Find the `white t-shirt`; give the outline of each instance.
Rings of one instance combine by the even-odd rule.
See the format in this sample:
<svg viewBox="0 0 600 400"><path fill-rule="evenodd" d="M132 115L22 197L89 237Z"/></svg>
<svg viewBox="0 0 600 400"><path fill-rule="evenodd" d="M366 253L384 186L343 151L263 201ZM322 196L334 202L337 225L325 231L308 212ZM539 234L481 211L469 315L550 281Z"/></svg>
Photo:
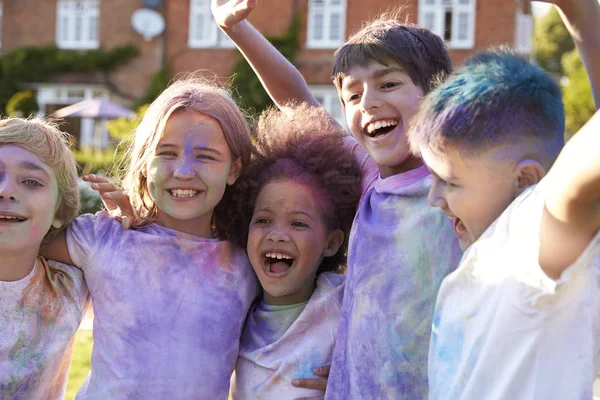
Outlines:
<svg viewBox="0 0 600 400"><path fill-rule="evenodd" d="M0 399L21 400L60 400L64 398L74 338L86 308L89 303L89 296L82 272L77 268L52 261L46 262L42 257L38 257L36 264L30 273L21 280L13 282L0 281Z"/></svg>
<svg viewBox="0 0 600 400"><path fill-rule="evenodd" d="M186 400L191 399L226 400L228 395L230 377L237 359L240 335L247 312L257 294L257 281L245 253L228 242L194 236L153 224L144 228L124 231L119 223L103 213L79 216L68 228L67 239L70 254L75 264L82 268L91 293L94 306L94 341L90 376L76 397L84 400L151 399Z"/></svg>
<svg viewBox="0 0 600 400"><path fill-rule="evenodd" d="M317 287L308 302L299 304L294 307L284 307L270 306L263 303L258 303L249 314L240 346L240 351L232 385L232 399L237 400L272 400L291 399L323 395L320 391L292 386L291 381L296 378L314 378L313 369L330 363L338 324L344 287L345 275L324 272L317 279Z"/></svg>
<svg viewBox="0 0 600 400"><path fill-rule="evenodd" d="M556 282L545 275L538 264L540 223L544 204L544 181L536 187L529 189L513 202L477 242L467 250L458 269L444 280L438 296L433 324L429 360L430 399L471 399L475 400L514 399L540 400L591 399L593 382L600 365L600 273L600 233L596 236L576 262L566 269Z"/></svg>

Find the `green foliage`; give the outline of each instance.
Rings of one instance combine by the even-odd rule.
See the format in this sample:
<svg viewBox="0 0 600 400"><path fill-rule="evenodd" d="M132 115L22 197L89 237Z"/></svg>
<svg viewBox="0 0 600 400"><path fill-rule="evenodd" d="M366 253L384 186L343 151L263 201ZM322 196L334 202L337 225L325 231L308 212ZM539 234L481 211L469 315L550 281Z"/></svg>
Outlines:
<svg viewBox="0 0 600 400"><path fill-rule="evenodd" d="M547 14L535 21L534 42L535 53L538 64L547 71L560 76L564 74L562 66L562 56L566 53L571 52L575 47L574 43L557 10L553 7Z"/></svg>
<svg viewBox="0 0 600 400"><path fill-rule="evenodd" d="M9 100L6 106L6 113L11 116L26 117L31 115L35 113L40 109L35 98L32 91L21 91L14 94Z"/></svg>
<svg viewBox="0 0 600 400"><path fill-rule="evenodd" d="M154 75L144 94L134 102L133 107L137 108L145 104L148 104L154 101L157 96L168 86L169 80L169 71L167 67L163 67Z"/></svg>
<svg viewBox="0 0 600 400"><path fill-rule="evenodd" d="M90 369L91 357L93 343L92 330L78 330L75 336L75 341L73 349L71 366L68 379L65 400L73 400L77 392L83 383Z"/></svg>
<svg viewBox="0 0 600 400"><path fill-rule="evenodd" d="M56 74L67 72L110 71L126 63L138 55L139 51L133 44L108 50L101 49L86 51L65 50L52 46L30 46L19 48L0 56L0 109L4 110L9 100L18 90L18 85L24 82L45 82L51 80Z"/></svg>
<svg viewBox="0 0 600 400"><path fill-rule="evenodd" d="M255 73L245 59L242 56L237 62L231 73L233 77L232 82L232 87L239 105L243 108L250 114L257 114L261 112L270 105L272 105L271 101ZM300 24L298 19L295 19L286 34L280 37L266 37L280 53L287 58L290 62L294 63L296 54L300 47L299 40Z"/></svg>
<svg viewBox="0 0 600 400"><path fill-rule="evenodd" d="M595 110L591 88L585 68L577 50L575 50L562 56L562 67L568 79L563 88L563 100L565 105L566 121L566 131L571 134L577 132L590 118L594 114Z"/></svg>

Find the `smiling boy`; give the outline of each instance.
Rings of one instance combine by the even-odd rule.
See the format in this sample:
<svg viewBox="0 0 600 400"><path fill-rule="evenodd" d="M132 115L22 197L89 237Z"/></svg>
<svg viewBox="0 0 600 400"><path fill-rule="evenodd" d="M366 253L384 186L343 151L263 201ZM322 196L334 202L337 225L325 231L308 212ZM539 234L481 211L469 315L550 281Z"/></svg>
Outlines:
<svg viewBox="0 0 600 400"><path fill-rule="evenodd" d="M412 149L421 156L435 177L429 196L430 204L439 208L451 219L465 253L458 269L444 280L437 299L429 358L430 399L591 399L593 381L600 366L600 233L600 115L596 115L563 149L564 115L560 89L554 79L537 67L507 50L496 50L476 55L450 79L427 95L408 135ZM565 1L564 10L583 56L594 50L600 19L600 5L595 0ZM593 87L600 82L600 59L584 57Z"/></svg>
<svg viewBox="0 0 600 400"><path fill-rule="evenodd" d="M81 271L71 266L45 261L38 253L42 242L51 239L61 227L70 222L77 215L79 204L76 165L66 143L66 136L53 126L40 120L7 119L0 121L0 314L3 318L0 333L0 397L14 399L63 399L70 364L73 338L88 303L88 293Z"/></svg>

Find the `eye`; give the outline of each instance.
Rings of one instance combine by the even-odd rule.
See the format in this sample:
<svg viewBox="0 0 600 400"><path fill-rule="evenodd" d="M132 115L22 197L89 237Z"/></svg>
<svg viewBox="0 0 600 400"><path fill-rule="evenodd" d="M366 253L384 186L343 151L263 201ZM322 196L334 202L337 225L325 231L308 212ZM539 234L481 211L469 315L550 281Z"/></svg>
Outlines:
<svg viewBox="0 0 600 400"><path fill-rule="evenodd" d="M349 103L356 101L360 98L359 94L355 93L351 93L353 94L349 94L346 98L346 102Z"/></svg>
<svg viewBox="0 0 600 400"><path fill-rule="evenodd" d="M381 87L385 89L390 88L392 88L397 86L400 84L397 82L393 82L393 81L391 82L387 82L383 83Z"/></svg>
<svg viewBox="0 0 600 400"><path fill-rule="evenodd" d="M196 159L205 160L214 161L215 159L214 157L207 155L200 155L196 156Z"/></svg>
<svg viewBox="0 0 600 400"><path fill-rule="evenodd" d="M44 185L34 179L27 179L23 181L24 184L28 186L38 187L42 187Z"/></svg>
<svg viewBox="0 0 600 400"><path fill-rule="evenodd" d="M156 154L159 156L163 156L172 157L176 156L176 153L172 151L162 151Z"/></svg>
<svg viewBox="0 0 600 400"><path fill-rule="evenodd" d="M302 221L294 221L293 223L292 221L292 226L296 227L307 228L308 226L309 225Z"/></svg>
<svg viewBox="0 0 600 400"><path fill-rule="evenodd" d="M254 220L254 222L255 224L264 225L269 223L270 222L268 218L263 217L259 217Z"/></svg>

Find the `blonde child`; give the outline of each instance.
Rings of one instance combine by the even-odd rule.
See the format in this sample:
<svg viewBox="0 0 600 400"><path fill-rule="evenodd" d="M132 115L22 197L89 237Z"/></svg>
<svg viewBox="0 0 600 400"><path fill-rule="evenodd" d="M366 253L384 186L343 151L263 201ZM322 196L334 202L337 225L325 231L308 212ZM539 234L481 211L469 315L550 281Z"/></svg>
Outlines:
<svg viewBox="0 0 600 400"><path fill-rule="evenodd" d="M339 327L326 394L327 398L352 399L421 399L427 397L427 358L432 317L436 295L443 278L457 266L461 253L451 224L439 210L432 209L426 202L432 176L418 157L411 154L405 135L409 120L417 112L422 96L432 88L434 79L451 71L450 59L443 41L427 29L391 19L382 18L367 25L336 52L333 75L352 136L345 139L345 146L351 149L363 169L363 192L349 240L347 277ZM255 70L272 98L282 108L287 101L302 101L318 106L300 73L245 20L257 1L213 0L213 13L218 24L236 44ZM309 386L320 382L308 381Z"/></svg>
<svg viewBox="0 0 600 400"><path fill-rule="evenodd" d="M78 217L47 253L50 258L72 262L83 270L94 302L94 345L90 375L78 394L77 399L163 398L168 399L227 399L229 380L236 360L243 321L257 290L256 281L244 252L225 240L224 202L228 196L228 187L235 182L242 167L250 160L251 144L245 118L226 91L194 79L185 79L172 84L151 104L135 134L135 141L130 155L131 161L124 180L124 186L138 217L133 229L125 231L118 222L103 213Z"/></svg>
<svg viewBox="0 0 600 400"><path fill-rule="evenodd" d="M292 121L279 111L272 111L262 116L258 128L255 157L237 182L237 211L229 220L232 240L246 247L248 256L263 289L263 297L250 311L243 333L232 388L232 399L290 399L320 395L319 391L291 386L292 379L314 377L312 370L321 365L330 363L340 314L344 284L343 269L348 236L360 195L360 168L342 144L342 132L323 110L301 106Z"/></svg>
<svg viewBox="0 0 600 400"><path fill-rule="evenodd" d="M28 120L13 118L0 121L0 314L2 318L0 330L0 397L4 399L23 400L59 400L64 399L74 337L88 303L88 291L81 271L77 268L49 261L38 255L40 244L53 238L61 227L68 223L77 215L79 204L76 164L67 144L67 136L50 123L37 119Z"/></svg>

